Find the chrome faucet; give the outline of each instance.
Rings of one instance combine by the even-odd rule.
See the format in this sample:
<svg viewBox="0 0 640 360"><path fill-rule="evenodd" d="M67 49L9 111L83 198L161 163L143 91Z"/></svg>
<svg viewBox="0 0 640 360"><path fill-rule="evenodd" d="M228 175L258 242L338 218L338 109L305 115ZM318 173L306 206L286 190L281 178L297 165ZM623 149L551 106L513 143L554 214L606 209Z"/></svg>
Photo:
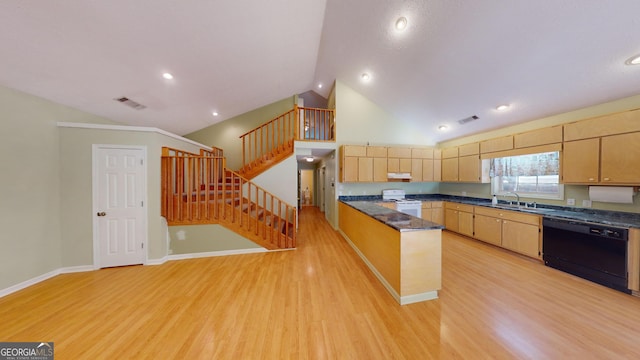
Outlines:
<svg viewBox="0 0 640 360"><path fill-rule="evenodd" d="M516 206L520 207L520 196L515 192L506 192L502 195L506 196L508 194L513 194L516 198ZM512 204L512 201L509 203Z"/></svg>

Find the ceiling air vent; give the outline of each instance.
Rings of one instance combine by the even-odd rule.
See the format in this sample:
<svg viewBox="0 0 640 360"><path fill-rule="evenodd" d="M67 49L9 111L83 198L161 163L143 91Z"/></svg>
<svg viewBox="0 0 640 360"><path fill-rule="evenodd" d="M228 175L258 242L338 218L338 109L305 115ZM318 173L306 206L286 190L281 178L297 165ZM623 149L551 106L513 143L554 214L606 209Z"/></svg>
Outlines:
<svg viewBox="0 0 640 360"><path fill-rule="evenodd" d="M475 115L459 120L458 121L459 124L465 124L472 121L479 119L479 117Z"/></svg>
<svg viewBox="0 0 640 360"><path fill-rule="evenodd" d="M128 106L139 111L147 107L126 97L121 97L119 98L113 99Z"/></svg>

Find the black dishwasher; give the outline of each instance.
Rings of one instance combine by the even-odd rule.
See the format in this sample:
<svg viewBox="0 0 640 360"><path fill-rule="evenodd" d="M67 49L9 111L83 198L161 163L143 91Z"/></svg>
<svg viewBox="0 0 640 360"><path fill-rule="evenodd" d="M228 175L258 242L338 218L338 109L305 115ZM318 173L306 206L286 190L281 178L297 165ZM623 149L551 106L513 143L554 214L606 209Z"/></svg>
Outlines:
<svg viewBox="0 0 640 360"><path fill-rule="evenodd" d="M544 217L543 222L543 260L546 265L586 279L625 293L632 293L628 288L627 257L628 229L569 220L550 218Z"/></svg>

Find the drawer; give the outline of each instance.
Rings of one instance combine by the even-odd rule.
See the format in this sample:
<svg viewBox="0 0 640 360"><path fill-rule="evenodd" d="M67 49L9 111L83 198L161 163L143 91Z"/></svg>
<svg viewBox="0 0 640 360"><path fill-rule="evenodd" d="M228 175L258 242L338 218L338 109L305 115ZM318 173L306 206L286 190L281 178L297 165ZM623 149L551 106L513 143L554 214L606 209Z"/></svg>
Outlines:
<svg viewBox="0 0 640 360"><path fill-rule="evenodd" d="M445 208L447 209L473 213L474 206L472 205L463 204L450 202L446 202L445 204Z"/></svg>

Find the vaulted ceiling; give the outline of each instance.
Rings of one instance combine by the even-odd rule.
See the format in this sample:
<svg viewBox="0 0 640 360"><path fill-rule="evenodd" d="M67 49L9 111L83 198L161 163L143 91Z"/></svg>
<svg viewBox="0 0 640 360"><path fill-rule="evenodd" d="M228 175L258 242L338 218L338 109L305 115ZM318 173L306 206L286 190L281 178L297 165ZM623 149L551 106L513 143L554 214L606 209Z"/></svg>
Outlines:
<svg viewBox="0 0 640 360"><path fill-rule="evenodd" d="M135 0L86 1L4 0L0 4L0 84L127 124L160 128L183 135L298 93L313 90L326 96L335 79L358 91L398 119L412 124L435 142L567 111L640 93L640 66L625 65L625 61L640 53L637 31L640 24L640 0L565 0L561 1L499 0L215 0ZM125 97L145 107L137 110L113 99ZM408 26L401 32L393 28L398 17L406 17ZM476 114L480 119L462 126L456 121ZM505 112L495 110L502 103L510 106ZM167 71L175 77L169 81L161 76ZM448 131L437 131L439 125L449 125ZM371 79L365 83L360 75L368 73Z"/></svg>

